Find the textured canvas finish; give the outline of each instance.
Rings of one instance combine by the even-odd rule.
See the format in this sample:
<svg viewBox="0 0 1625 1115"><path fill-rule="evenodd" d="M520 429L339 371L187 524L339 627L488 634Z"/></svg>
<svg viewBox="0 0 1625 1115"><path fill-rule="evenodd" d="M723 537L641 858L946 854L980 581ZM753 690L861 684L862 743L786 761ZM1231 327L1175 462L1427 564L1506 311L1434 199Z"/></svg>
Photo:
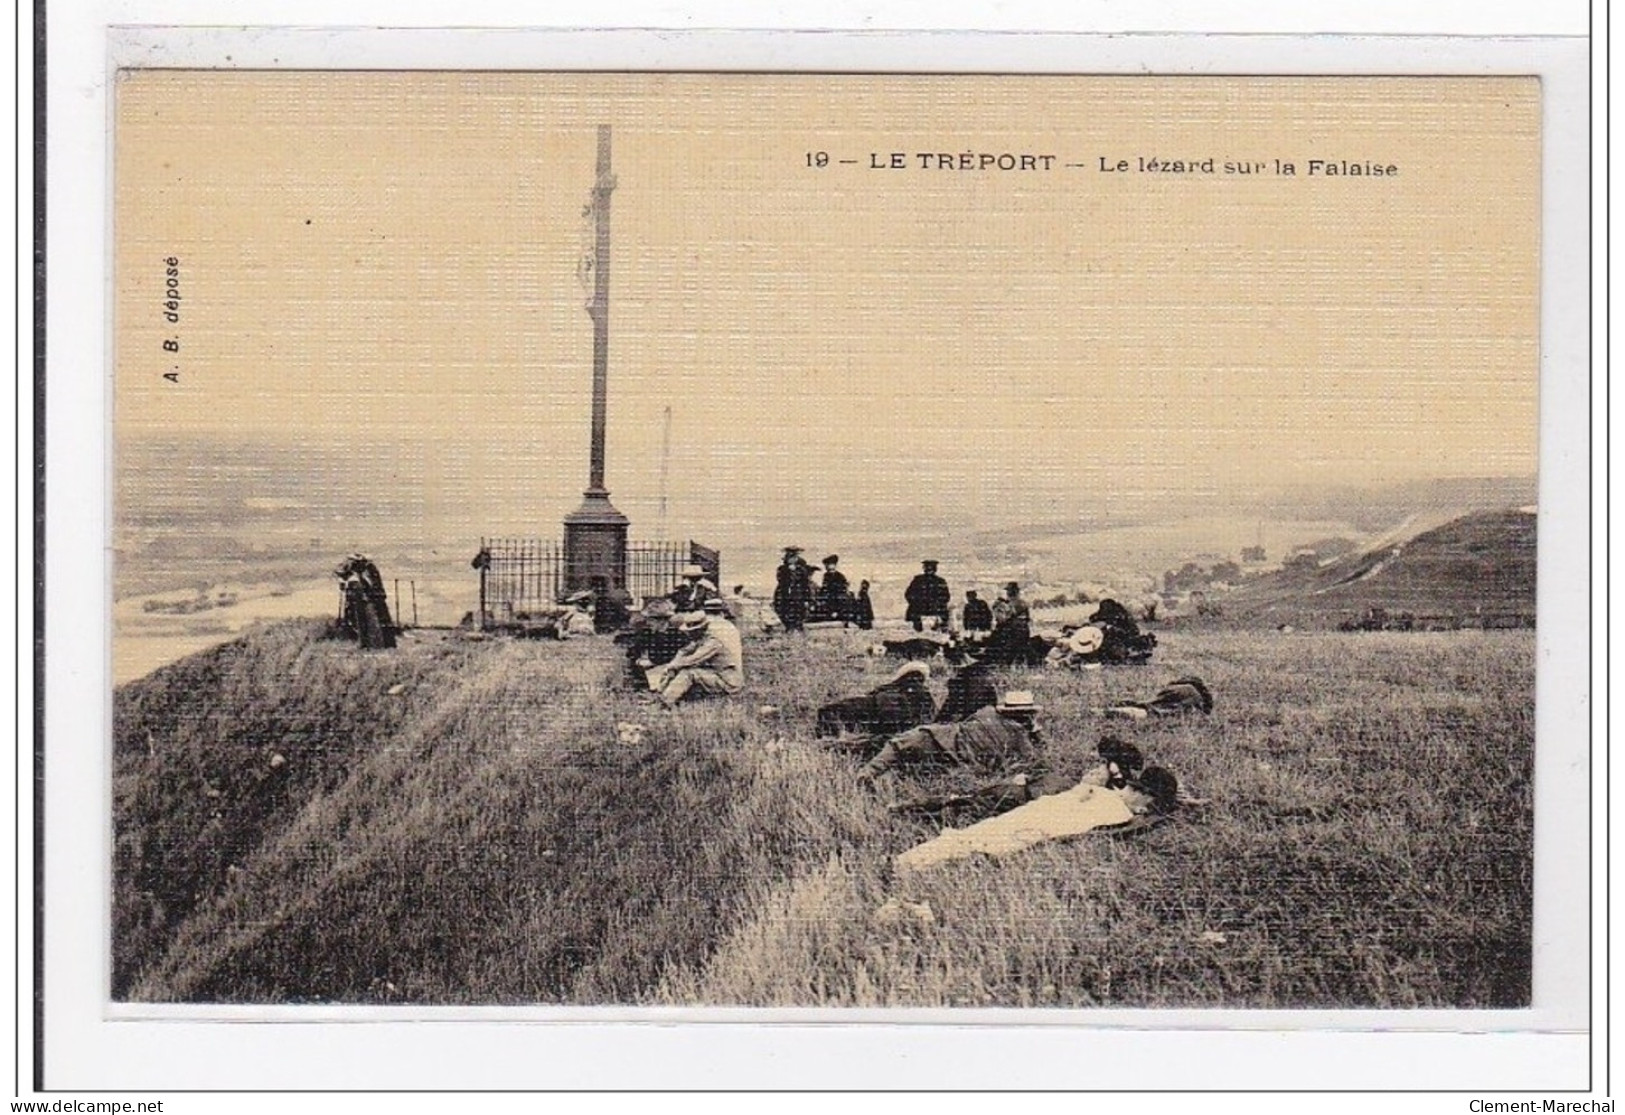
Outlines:
<svg viewBox="0 0 1625 1115"><path fill-rule="evenodd" d="M114 999L146 1002L837 1006L1518 1007L1531 1003L1534 519L1539 371L1541 89L1537 79L123 71L115 87L113 244ZM900 810L918 770L860 784L858 743L815 739L817 708L884 683L897 664L871 652L911 639L903 592L925 558L939 562L957 629L968 588L997 603L1014 581L1041 642L1069 634L1114 598L1154 640L1147 664L1015 657L995 666L993 684L1037 694L1047 769L1076 777L1107 730L1126 736L1207 804L1121 841L1095 835L897 879L888 864L954 820ZM606 486L652 569L703 561L744 640L744 692L657 708L609 635L541 639L562 590L496 599L505 539L556 540L585 483L596 354L607 355ZM842 610L787 632L779 555L791 543L872 595L873 627ZM326 629L349 612L330 571L357 550L377 562L399 644L370 651ZM1212 710L1112 723L1102 713L1195 673L1215 691ZM608 238L607 354L587 313ZM612 135L613 179L596 177L600 128Z"/></svg>

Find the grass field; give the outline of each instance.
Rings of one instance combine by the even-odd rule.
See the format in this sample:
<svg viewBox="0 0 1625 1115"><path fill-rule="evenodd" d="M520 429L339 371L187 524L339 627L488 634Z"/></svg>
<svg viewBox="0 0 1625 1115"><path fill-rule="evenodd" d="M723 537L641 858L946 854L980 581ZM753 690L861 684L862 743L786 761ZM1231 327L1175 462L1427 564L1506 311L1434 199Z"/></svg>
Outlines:
<svg viewBox="0 0 1625 1115"><path fill-rule="evenodd" d="M1085 673L1012 671L1002 683L1037 691L1054 766L1081 774L1104 727L1095 710L1117 699L1146 696L1180 672L1203 675L1218 698L1213 716L1171 724L1115 725L1209 804L1135 837L1091 836L1010 857L895 876L890 858L934 831L888 813L883 799L858 788L853 762L810 739L816 705L884 679L888 664L866 657L857 632L748 640L749 687L742 698L660 713L617 684L618 656L606 639L566 643L464 642L425 631L394 653L365 654L299 623L268 627L118 689L115 700L114 998L161 1001L841 1005L1384 1007L1525 1005L1530 998L1533 632L1345 635L1166 630L1152 666Z"/></svg>

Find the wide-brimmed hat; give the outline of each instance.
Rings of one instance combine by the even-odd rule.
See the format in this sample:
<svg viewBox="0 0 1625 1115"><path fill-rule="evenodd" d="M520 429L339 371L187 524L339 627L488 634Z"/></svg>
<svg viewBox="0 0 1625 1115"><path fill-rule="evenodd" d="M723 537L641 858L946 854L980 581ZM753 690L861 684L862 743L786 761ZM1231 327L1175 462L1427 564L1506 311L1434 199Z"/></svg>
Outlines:
<svg viewBox="0 0 1625 1115"><path fill-rule="evenodd" d="M894 683L911 674L917 674L923 679L927 679L931 676L928 664L918 661L912 661L904 664L895 671L890 680Z"/></svg>
<svg viewBox="0 0 1625 1115"><path fill-rule="evenodd" d="M680 576L686 578L690 577L699 578L704 577L706 571L700 565L692 563L684 566L681 570Z"/></svg>
<svg viewBox="0 0 1625 1115"><path fill-rule="evenodd" d="M1009 691L1000 698L996 707L998 712L1037 712L1039 708L1031 691Z"/></svg>
<svg viewBox="0 0 1625 1115"><path fill-rule="evenodd" d="M676 622L678 629L682 631L694 631L704 629L709 623L708 617L702 612L685 612L677 615Z"/></svg>
<svg viewBox="0 0 1625 1115"><path fill-rule="evenodd" d="M588 603L593 601L595 595L589 590L580 590L567 596L564 602L570 604Z"/></svg>
<svg viewBox="0 0 1625 1115"><path fill-rule="evenodd" d="M1101 649L1105 642L1104 632L1098 627L1091 625L1085 625L1076 629L1066 640L1066 646L1069 651L1076 654L1091 654Z"/></svg>

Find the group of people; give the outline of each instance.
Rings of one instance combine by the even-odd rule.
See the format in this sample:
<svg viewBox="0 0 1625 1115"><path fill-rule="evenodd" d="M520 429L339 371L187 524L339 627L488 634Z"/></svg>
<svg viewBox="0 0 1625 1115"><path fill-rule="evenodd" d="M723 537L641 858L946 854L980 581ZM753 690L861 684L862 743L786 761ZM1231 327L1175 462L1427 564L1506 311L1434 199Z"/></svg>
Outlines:
<svg viewBox="0 0 1625 1115"><path fill-rule="evenodd" d="M1019 582L1007 582L1000 597L991 602L982 599L976 590L967 590L957 628L951 617L951 590L938 572L939 562L926 560L905 591L905 618L933 651L942 638L941 632L952 632L955 641L974 647L977 654L988 664L1009 666L1042 664L1052 644L1033 635L1029 603L1022 597ZM911 644L911 639L895 640L900 645Z"/></svg>
<svg viewBox="0 0 1625 1115"><path fill-rule="evenodd" d="M835 621L862 629L873 628L874 614L868 580L862 580L856 592L852 591L849 580L839 568L839 555L831 554L823 559L821 571L815 569L804 559L802 546L786 546L777 570L772 608L786 632L803 631L808 622Z"/></svg>
<svg viewBox="0 0 1625 1115"><path fill-rule="evenodd" d="M1003 596L991 603L981 598L976 590L967 590L958 628L973 637L992 634L1000 631L1030 633L1030 610L1026 601L1021 598L1019 584L1013 581L1006 584ZM928 559L921 562L921 572L914 576L905 590L905 618L916 630L947 630L953 627L951 615L952 593L947 582L938 572L940 564L937 560Z"/></svg>
<svg viewBox="0 0 1625 1115"><path fill-rule="evenodd" d="M843 749L864 758L859 780L871 786L895 774L910 773L926 791L906 795L893 807L899 812L934 815L958 823L984 819L1085 783L1133 794L1134 812L1170 813L1179 802L1178 780L1167 768L1147 766L1139 749L1114 735L1103 735L1096 748L1101 763L1078 779L1053 769L1038 718L1041 710L1031 691L1015 690L997 696L981 671L986 667L973 661L960 665L954 677L977 674L976 699L963 703L966 686L950 684L948 698L934 709L924 683L930 668L922 662L905 663L889 681L867 694L843 699L819 711L818 735L837 738ZM1162 693L1148 703L1130 706L1152 716L1211 710L1212 702L1199 678L1176 681L1179 697ZM1205 704L1184 699L1193 682L1207 699Z"/></svg>
<svg viewBox="0 0 1625 1115"><path fill-rule="evenodd" d="M894 807L902 812L934 814L958 822L983 819L1086 783L1129 793L1135 812L1169 813L1180 801L1177 778L1165 768L1147 765L1138 749L1114 735L1103 735L1096 748L1101 763L1079 780L1052 769L1038 720L1041 709L1030 690L996 693L986 660L957 643L950 651L952 671L945 700L936 705L926 685L930 666L917 660L903 664L888 681L870 691L831 703L818 711L817 736L835 739L840 749L863 758L859 780L871 786L898 773L913 772L918 784L935 790L906 796ZM1213 697L1199 677L1178 678L1145 702L1127 702L1103 711L1106 716L1132 720L1212 712Z"/></svg>
<svg viewBox="0 0 1625 1115"><path fill-rule="evenodd" d="M1030 610L1016 582L1009 582L1000 598L990 603L967 591L961 624L943 652L949 669L945 696L939 703L930 689L931 667L926 661L906 661L879 687L825 705L817 711L815 734L860 760L859 781L871 786L905 777L916 787L895 804L897 811L934 815L955 824L984 819L1087 784L1123 795L1139 813L1166 814L1180 802L1177 778L1165 768L1147 764L1137 747L1110 733L1098 741L1099 765L1078 779L1054 768L1039 720L1041 709L1032 691L1017 689L1000 694L992 672L996 667L1034 663ZM746 685L743 641L724 597L699 565L689 565L670 594L646 602L616 638L625 648L628 674L635 685L667 710L690 698L737 696ZM800 547L786 547L772 604L788 630L797 630L815 615L854 621L853 601L867 601L867 582L854 595L835 555L825 558L821 576L802 559ZM1184 676L1143 702L1127 702L1103 711L1106 716L1129 721L1213 711L1213 697L1200 678ZM947 613L951 597L934 561L926 561L905 594L909 620L916 628L953 629ZM564 602L585 619L563 621L560 638L591 631L595 594L584 590ZM1095 623L1120 635L1127 611L1107 600L1096 608Z"/></svg>
<svg viewBox="0 0 1625 1115"><path fill-rule="evenodd" d="M646 691L667 710L687 698L706 696L732 696L742 691L745 682L742 634L732 621L721 597L715 594L702 600L698 609L678 612L668 597L651 601L634 619L632 626L615 637L626 649L628 673L635 686Z"/></svg>

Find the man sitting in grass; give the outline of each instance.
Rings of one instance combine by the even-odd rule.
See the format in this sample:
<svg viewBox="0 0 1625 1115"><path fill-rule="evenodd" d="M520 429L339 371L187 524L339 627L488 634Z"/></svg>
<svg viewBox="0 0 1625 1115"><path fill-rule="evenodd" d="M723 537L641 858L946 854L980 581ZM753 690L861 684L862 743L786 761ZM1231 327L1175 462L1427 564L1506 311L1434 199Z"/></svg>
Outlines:
<svg viewBox="0 0 1625 1115"><path fill-rule="evenodd" d="M675 610L669 599L662 597L649 602L642 611L634 616L628 629L616 635L615 641L625 647L629 677L638 689L648 688L648 672L651 668L665 666L692 641L689 636L677 630Z"/></svg>
<svg viewBox="0 0 1625 1115"><path fill-rule="evenodd" d="M556 613L553 630L556 638L563 640L579 636L595 634L596 628L593 613L595 606L594 594L589 590L581 590L566 597L563 608Z"/></svg>
<svg viewBox="0 0 1625 1115"><path fill-rule="evenodd" d="M649 672L649 681L661 704L669 709L691 694L728 696L740 692L744 684L742 638L738 629L721 614L719 599L715 614L699 612L684 613L678 617L677 628L693 640L666 665L652 668Z"/></svg>

